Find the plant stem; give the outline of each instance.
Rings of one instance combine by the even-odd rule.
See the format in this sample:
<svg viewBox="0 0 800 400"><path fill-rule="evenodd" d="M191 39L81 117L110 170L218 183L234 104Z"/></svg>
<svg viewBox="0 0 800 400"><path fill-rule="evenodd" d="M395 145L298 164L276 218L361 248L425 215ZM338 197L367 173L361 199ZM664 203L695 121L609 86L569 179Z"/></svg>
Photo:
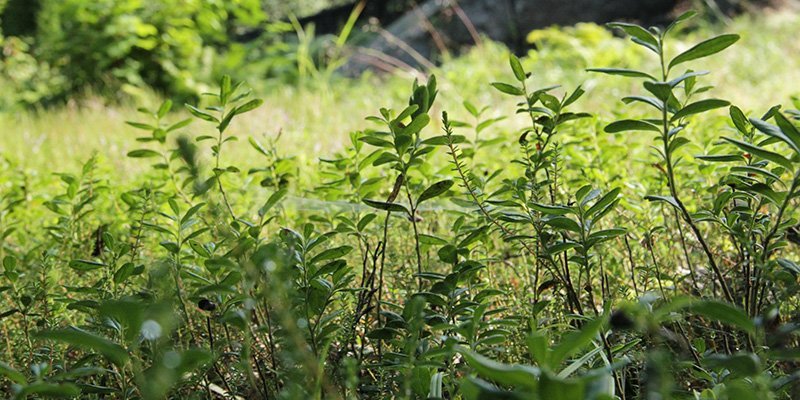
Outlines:
<svg viewBox="0 0 800 400"><path fill-rule="evenodd" d="M734 298L726 282L721 270L715 261L715 257L705 239L679 196L675 182L674 171L672 159L672 152L669 147L670 129L670 122L668 116L668 98L662 102L662 138L664 158L666 168L668 184L671 196L677 205L681 215L692 231L696 239L700 244L707 257L710 266L720 284L726 300L731 303L735 304ZM659 44L659 55L661 63L662 81L666 82L668 73L665 62L663 48L663 37Z"/></svg>

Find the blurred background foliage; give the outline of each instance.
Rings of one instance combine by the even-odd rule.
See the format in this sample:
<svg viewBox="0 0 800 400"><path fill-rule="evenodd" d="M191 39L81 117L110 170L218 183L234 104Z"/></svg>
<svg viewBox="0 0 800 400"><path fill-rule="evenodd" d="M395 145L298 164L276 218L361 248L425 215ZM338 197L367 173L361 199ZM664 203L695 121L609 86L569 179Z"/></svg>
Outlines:
<svg viewBox="0 0 800 400"><path fill-rule="evenodd" d="M368 31L376 18L362 18L359 29L351 25L342 27L341 19L319 20L308 23L308 17L323 12L358 15L363 9L350 0L0 0L0 84L4 89L0 97L0 111L62 104L90 97L116 101L126 98L141 99L152 90L159 95L181 101L195 99L224 74L252 82L261 89L288 84L327 82L348 56L342 45L376 33ZM571 67L608 64L608 59L584 59L585 48L613 42L605 40L612 33L594 24L580 24L572 28L536 30L528 36L527 43L537 50L564 53L560 58ZM709 22L722 14L721 8L744 10L748 4L764 0L692 0L688 6L706 10ZM387 9L398 15L423 3L404 0L383 0L377 5L367 0L368 7ZM598 57L618 57L624 51L621 43L614 43L618 48L589 52ZM533 59L549 58L532 51Z"/></svg>
<svg viewBox="0 0 800 400"><path fill-rule="evenodd" d="M292 54L282 35L293 29L286 21L289 16L306 15L342 1L303 0L290 2L251 0L98 0L0 0L0 44L2 51L0 58L0 81L6 92L0 99L0 108L8 108L19 104L29 106L63 101L71 96L88 90L112 97L120 90L129 94L142 87L149 87L170 96L191 97L206 90L208 83L219 79L219 69L252 72L256 60L262 76L290 80L293 70ZM235 39L250 29L261 32L256 39L242 44Z"/></svg>

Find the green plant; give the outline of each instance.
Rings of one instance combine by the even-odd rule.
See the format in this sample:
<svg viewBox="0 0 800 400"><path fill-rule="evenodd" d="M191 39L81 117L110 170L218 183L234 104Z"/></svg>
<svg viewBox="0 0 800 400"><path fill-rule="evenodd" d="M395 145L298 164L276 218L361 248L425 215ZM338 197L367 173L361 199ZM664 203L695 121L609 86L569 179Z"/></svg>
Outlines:
<svg viewBox="0 0 800 400"><path fill-rule="evenodd" d="M796 111L775 106L758 115L707 96L699 71L673 77L681 65L722 50L736 39L730 34L707 40L670 59L676 27L663 30L616 23L653 54L655 73L609 67L598 72L643 79L643 93L622 100L638 107L615 108L594 81L569 92L556 87L531 88L531 71L542 66L492 48L481 54L508 61L513 82L492 84L509 102L480 99L495 106L477 108L475 98L453 100L450 89L467 79L417 82L396 112L387 107L368 119L373 129L360 129L350 120L360 112L346 109L390 100L392 86L350 104L355 92L317 105L330 118L311 141L331 154L315 160L293 148L298 130L313 129L299 121L270 136L248 133L249 145L236 143L241 131L256 126L244 114L263 104L241 85L223 77L214 93L186 112L204 123L190 125L167 100L152 110L140 109L146 119L126 123L138 132L130 148L109 144L82 164L53 175L7 157L0 164L0 295L5 305L0 310L0 386L8 398L58 397L128 399L201 398L476 399L797 398L798 313L797 209L800 136ZM329 149L328 132L354 128L341 147ZM583 26L589 37L617 47L623 41ZM642 141L632 130L654 133L653 162ZM617 122L604 122L606 111L614 111ZM446 109L439 124L428 115ZM117 174L118 163L137 173ZM84 126L98 120L79 114ZM601 116L571 111L579 106ZM728 115L705 112L725 107Z"/></svg>

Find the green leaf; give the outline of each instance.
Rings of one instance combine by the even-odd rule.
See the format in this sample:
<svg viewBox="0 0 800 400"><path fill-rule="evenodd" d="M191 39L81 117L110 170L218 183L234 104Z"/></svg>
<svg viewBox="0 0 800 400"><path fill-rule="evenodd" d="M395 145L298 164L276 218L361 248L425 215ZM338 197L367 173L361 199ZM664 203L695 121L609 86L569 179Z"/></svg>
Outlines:
<svg viewBox="0 0 800 400"><path fill-rule="evenodd" d="M257 108L263 104L263 99L254 99L246 103L235 108L234 114L237 115L245 113L253 110Z"/></svg>
<svg viewBox="0 0 800 400"><path fill-rule="evenodd" d="M367 337L371 339L382 340L390 340L394 338L398 333L397 329L387 328L378 328L374 329L367 333Z"/></svg>
<svg viewBox="0 0 800 400"><path fill-rule="evenodd" d="M682 63L693 60L709 56L717 53L732 45L739 40L740 36L735 34L725 34L704 41L687 50L674 58L669 65L669 70Z"/></svg>
<svg viewBox="0 0 800 400"><path fill-rule="evenodd" d="M419 133L425 126L427 126L430 121L429 115L425 114L421 114L412 120L410 124L403 129L402 133L405 135L410 135Z"/></svg>
<svg viewBox="0 0 800 400"><path fill-rule="evenodd" d="M774 117L780 126L772 125L760 119L755 118L751 118L750 121L755 128L761 132L771 137L779 139L791 147L796 153L800 154L800 134L791 122L787 120L784 116L779 113L775 113Z"/></svg>
<svg viewBox="0 0 800 400"><path fill-rule="evenodd" d="M736 106L731 106L729 109L729 113L732 121L737 129L742 133L749 133L748 126L748 120L744 113L743 113L741 109Z"/></svg>
<svg viewBox="0 0 800 400"><path fill-rule="evenodd" d="M186 106L190 113L196 117L210 122L219 123L219 120L215 117L208 113L188 104L184 106Z"/></svg>
<svg viewBox="0 0 800 400"><path fill-rule="evenodd" d="M665 83L671 88L674 88L682 82L690 78L693 78L699 76L707 75L710 72L706 71L691 71L691 70Z"/></svg>
<svg viewBox="0 0 800 400"><path fill-rule="evenodd" d="M166 129L167 132L171 132L178 129L188 126L193 121L189 118L188 118L171 125Z"/></svg>
<svg viewBox="0 0 800 400"><path fill-rule="evenodd" d="M569 250L576 248L580 245L575 242L558 242L554 244L547 247L546 250L548 254L553 255Z"/></svg>
<svg viewBox="0 0 800 400"><path fill-rule="evenodd" d="M584 89L579 85L572 93L571 95L564 100L561 107L565 108L570 105L576 101L586 93ZM581 115L585 114L587 118L590 116L589 114L582 113L573 115Z"/></svg>
<svg viewBox="0 0 800 400"><path fill-rule="evenodd" d="M442 135L438 136L435 136L428 139L422 141L422 144L427 145L439 146L442 145L465 143L467 141L465 136L461 135Z"/></svg>
<svg viewBox="0 0 800 400"><path fill-rule="evenodd" d="M764 149L755 145L735 139L724 137L722 139L737 146L744 151L751 153L761 158L775 163L791 171L793 170L793 163L782 155Z"/></svg>
<svg viewBox="0 0 800 400"><path fill-rule="evenodd" d="M393 144L387 140L380 138L376 136L369 135L365 136L359 138L358 140L373 146L385 148L392 148Z"/></svg>
<svg viewBox="0 0 800 400"><path fill-rule="evenodd" d="M535 203L531 203L530 208L541 213L549 215L565 215L574 212L570 208L556 205L554 206L543 204Z"/></svg>
<svg viewBox="0 0 800 400"><path fill-rule="evenodd" d="M623 228L611 228L594 232L587 238L590 240L596 240L600 242L606 241L623 235L628 232Z"/></svg>
<svg viewBox="0 0 800 400"><path fill-rule="evenodd" d="M118 344L108 339L75 327L70 328L42 331L35 334L36 338L52 340L95 351L103 355L116 365L121 367L129 360L129 356L126 350Z"/></svg>
<svg viewBox="0 0 800 400"><path fill-rule="evenodd" d="M731 304L714 300L705 300L699 301L691 302L687 309L691 312L718 321L731 325L751 334L755 333L755 324L743 310Z"/></svg>
<svg viewBox="0 0 800 400"><path fill-rule="evenodd" d="M573 373L578 370L581 366L585 365L600 353L604 349L601 347L596 347L595 349L588 352L573 362L568 366L559 372L557 376L560 378L567 378Z"/></svg>
<svg viewBox="0 0 800 400"><path fill-rule="evenodd" d="M459 389L462 394L464 400L475 400L498 399L518 399L518 397L509 397L508 391L501 389L494 385L482 379L476 377L466 376L461 382Z"/></svg>
<svg viewBox="0 0 800 400"><path fill-rule="evenodd" d="M646 47L657 53L659 48L657 39L655 36L639 25L627 23L609 23L608 26L614 28L618 28L622 30L632 37L636 43Z"/></svg>
<svg viewBox="0 0 800 400"><path fill-rule="evenodd" d="M136 266L132 262L128 262L124 264L114 273L113 278L114 283L119 284L124 282L136 272Z"/></svg>
<svg viewBox="0 0 800 400"><path fill-rule="evenodd" d="M668 102L672 95L672 87L669 83L653 82L647 81L643 83L644 88L651 93L657 98L663 102Z"/></svg>
<svg viewBox="0 0 800 400"><path fill-rule="evenodd" d="M26 379L24 375L12 367L8 364L0 360L0 375L5 377L14 382L18 384L23 385L26 383Z"/></svg>
<svg viewBox="0 0 800 400"><path fill-rule="evenodd" d="M705 161L712 162L741 162L744 158L740 155L696 155L695 158Z"/></svg>
<svg viewBox="0 0 800 400"><path fill-rule="evenodd" d="M750 353L741 353L732 355L718 354L712 354L705 357L702 361L704 367L711 369L726 369L731 373L730 378L741 378L755 376L761 372L761 363L757 355Z"/></svg>
<svg viewBox="0 0 800 400"><path fill-rule="evenodd" d="M266 215L269 210L275 206L279 202L288 194L288 188L282 188L271 195L262 207L258 211L259 216L262 217Z"/></svg>
<svg viewBox="0 0 800 400"><path fill-rule="evenodd" d="M789 271L794 275L800 275L800 266L799 266L794 262L790 260L782 258L778 258L780 259L777 259L777 263L783 268Z"/></svg>
<svg viewBox="0 0 800 400"><path fill-rule="evenodd" d="M598 318L586 323L579 331L571 333L562 337L560 341L552 350L550 354L550 365L555 366L559 365L571 355L585 347L594 339L598 332L605 322L605 318Z"/></svg>
<svg viewBox="0 0 800 400"><path fill-rule="evenodd" d="M773 203L774 205L778 206L784 201L786 192L777 192L773 190L770 186L763 183L756 183L743 189L744 190L750 193L754 193L759 195Z"/></svg>
<svg viewBox="0 0 800 400"><path fill-rule="evenodd" d="M95 261L87 260L73 260L69 263L69 267L70 267L76 270L84 271L88 271L102 268L106 266L104 263Z"/></svg>
<svg viewBox="0 0 800 400"><path fill-rule="evenodd" d="M655 108L660 111L662 110L663 106L663 102L656 98L647 96L628 96L621 99L625 104L629 104L635 102L639 102L647 104Z"/></svg>
<svg viewBox="0 0 800 400"><path fill-rule="evenodd" d="M621 191L621 188L614 188L605 195L600 199L586 211L586 215L590 217L594 217L594 214L604 209L608 205L616 199Z"/></svg>
<svg viewBox="0 0 800 400"><path fill-rule="evenodd" d="M512 53L509 57L509 62L516 79L520 82L525 81L527 77L525 72L518 57Z"/></svg>
<svg viewBox="0 0 800 400"><path fill-rule="evenodd" d="M690 104L678 111L672 116L671 121L676 121L691 115L697 114L711 110L728 106L730 103L727 101L716 99L705 99Z"/></svg>
<svg viewBox="0 0 800 400"><path fill-rule="evenodd" d="M149 131L153 131L157 129L157 127L144 123L137 122L133 121L125 121L125 123L135 128Z"/></svg>
<svg viewBox="0 0 800 400"><path fill-rule="evenodd" d="M579 224L573 220L566 217L559 216L555 217L552 217L545 220L545 223L556 228L561 229L567 230L578 233L582 232Z"/></svg>
<svg viewBox="0 0 800 400"><path fill-rule="evenodd" d="M173 103L171 100L167 99L162 103L157 112L157 116L159 119L165 117L170 110L171 110Z"/></svg>
<svg viewBox="0 0 800 400"><path fill-rule="evenodd" d="M616 133L626 131L635 131L633 130L647 131L660 132L660 129L655 125L646 121L626 119L614 122L606 126L604 130L607 133Z"/></svg>
<svg viewBox="0 0 800 400"><path fill-rule="evenodd" d="M517 96L524 95L524 93L522 89L516 87L509 84L499 82L495 82L490 84L500 91L506 94L513 95Z"/></svg>
<svg viewBox="0 0 800 400"><path fill-rule="evenodd" d="M205 207L205 203L198 203L190 208L183 216L180 221L181 227L181 229L184 229L183 225L187 223L204 205Z"/></svg>
<svg viewBox="0 0 800 400"><path fill-rule="evenodd" d="M533 366L521 365L510 365L497 362L465 348L458 346L457 351L462 354L469 364L475 371L478 375L504 386L521 387L531 389L536 389L539 375L541 375L541 371Z"/></svg>
<svg viewBox="0 0 800 400"><path fill-rule="evenodd" d="M427 200L438 196L444 193L452 187L454 183L452 180L444 180L433 184L424 191L420 196L417 201L417 206L423 202Z"/></svg>
<svg viewBox="0 0 800 400"><path fill-rule="evenodd" d="M226 104L230 94L231 94L231 85L232 81L230 76L226 74L221 78L219 94L219 97L222 104Z"/></svg>
<svg viewBox="0 0 800 400"><path fill-rule="evenodd" d="M619 68L590 68L586 71L593 72L602 73L612 75L622 76L629 77L650 79L651 80L656 81L657 79L651 75L644 72L635 70Z"/></svg>
<svg viewBox="0 0 800 400"><path fill-rule="evenodd" d="M785 116L779 112L776 112L773 116L777 124L781 130L792 143L794 149L800 149L800 130L789 120Z"/></svg>
<svg viewBox="0 0 800 400"><path fill-rule="evenodd" d="M38 395L42 397L76 398L81 394L81 390L76 384L69 383L34 382L24 387L17 396L16 398L24 399L31 395Z"/></svg>
<svg viewBox="0 0 800 400"><path fill-rule="evenodd" d="M153 150L145 149L137 149L139 150L134 150L128 153L127 156L133 158L146 158L157 157L161 156L161 154Z"/></svg>
<svg viewBox="0 0 800 400"><path fill-rule="evenodd" d="M353 247L345 245L342 246L324 250L315 256L311 259L310 264L315 264L319 262L324 261L341 258L345 256L350 253L353 249Z"/></svg>
<svg viewBox="0 0 800 400"><path fill-rule="evenodd" d="M648 196L643 197L647 200L650 201L656 201L665 202L669 204L677 209L680 209L680 207L676 200L671 196L648 195Z"/></svg>
<svg viewBox="0 0 800 400"><path fill-rule="evenodd" d="M410 213L406 207L402 205L397 203L392 203L373 200L365 199L362 201L369 206L377 209L394 212L403 212L410 216Z"/></svg>
<svg viewBox="0 0 800 400"><path fill-rule="evenodd" d="M690 10L683 13L679 16L669 25L667 27L665 30L665 35L677 26L682 23L689 19L693 18L697 13L697 12L693 10Z"/></svg>

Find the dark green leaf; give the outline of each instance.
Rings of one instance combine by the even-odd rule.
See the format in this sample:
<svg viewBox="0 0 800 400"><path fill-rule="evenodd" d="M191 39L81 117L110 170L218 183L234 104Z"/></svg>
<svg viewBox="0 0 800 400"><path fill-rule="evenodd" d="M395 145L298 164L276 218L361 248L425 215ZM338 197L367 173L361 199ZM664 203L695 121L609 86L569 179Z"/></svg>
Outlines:
<svg viewBox="0 0 800 400"><path fill-rule="evenodd" d="M429 187L422 193L417 201L417 206L423 202L427 200L438 196L444 193L452 187L454 183L452 180L444 180L438 182L434 184Z"/></svg>
<svg viewBox="0 0 800 400"><path fill-rule="evenodd" d="M761 158L775 163L791 171L793 170L793 163L782 155L764 149L758 146L732 138L723 137L722 139L737 146L744 151L751 153Z"/></svg>
<svg viewBox="0 0 800 400"><path fill-rule="evenodd" d="M578 233L582 232L579 224L573 220L567 217L557 216L545 220L545 223L556 228L561 229L567 230Z"/></svg>
<svg viewBox="0 0 800 400"><path fill-rule="evenodd" d="M606 126L604 130L607 133L615 133L619 132L628 131L640 130L647 131L660 132L660 129L655 125L651 123L645 121L637 120L622 120L614 122Z"/></svg>
<svg viewBox="0 0 800 400"><path fill-rule="evenodd" d="M215 117L210 114L191 105L187 104L186 105L186 106L192 115L193 115L198 118L211 122L219 123L219 120Z"/></svg>
<svg viewBox="0 0 800 400"><path fill-rule="evenodd" d="M648 48L657 53L659 48L657 39L655 36L639 25L627 23L609 23L608 26L621 29L629 35L638 40L636 42Z"/></svg>
<svg viewBox="0 0 800 400"><path fill-rule="evenodd" d="M324 261L341 258L345 256L350 253L353 249L353 247L345 245L346 246L342 246L324 250L315 256L311 259L310 264L315 264L319 262Z"/></svg>
<svg viewBox="0 0 800 400"><path fill-rule="evenodd" d="M161 154L153 150L145 149L137 149L139 150L134 150L128 153L127 156L133 158L144 158L157 157L161 156Z"/></svg>
<svg viewBox="0 0 800 400"><path fill-rule="evenodd" d="M672 116L671 121L676 121L686 117L692 115L708 111L714 109L728 106L730 103L726 101L717 99L705 99L690 104L678 111Z"/></svg>
<svg viewBox="0 0 800 400"><path fill-rule="evenodd" d="M761 132L771 137L779 139L791 147L796 152L800 155L800 134L794 126L779 113L775 113L774 117L779 123L780 127L768 123L760 119L755 118L751 118L750 121L755 128Z"/></svg>
<svg viewBox="0 0 800 400"><path fill-rule="evenodd" d="M744 113L743 113L741 109L735 106L731 106L729 109L729 113L732 121L737 129L742 133L748 133L748 120Z"/></svg>
<svg viewBox="0 0 800 400"><path fill-rule="evenodd" d="M392 203L373 200L365 199L362 201L369 206L378 209L387 211L398 212L402 212L410 215L410 213L406 207L402 205L397 203Z"/></svg>
<svg viewBox="0 0 800 400"><path fill-rule="evenodd" d="M663 102L667 102L672 96L672 86L668 83L653 82L647 81L643 83L644 88L655 96L655 97Z"/></svg>
<svg viewBox="0 0 800 400"><path fill-rule="evenodd" d="M82 271L88 271L97 269L102 268L106 266L104 263L95 261L87 260L73 260L68 264L71 268Z"/></svg>
<svg viewBox="0 0 800 400"><path fill-rule="evenodd" d="M593 72L602 73L611 75L615 75L628 77L643 78L651 80L656 81L657 79L651 75L644 72L629 69L617 68L590 68L586 71Z"/></svg>
<svg viewBox="0 0 800 400"><path fill-rule="evenodd" d="M679 205L675 199L671 196L670 196L669 196L647 195L649 196L645 196L645 199L649 201L656 201L665 202L678 209L680 209Z"/></svg>

